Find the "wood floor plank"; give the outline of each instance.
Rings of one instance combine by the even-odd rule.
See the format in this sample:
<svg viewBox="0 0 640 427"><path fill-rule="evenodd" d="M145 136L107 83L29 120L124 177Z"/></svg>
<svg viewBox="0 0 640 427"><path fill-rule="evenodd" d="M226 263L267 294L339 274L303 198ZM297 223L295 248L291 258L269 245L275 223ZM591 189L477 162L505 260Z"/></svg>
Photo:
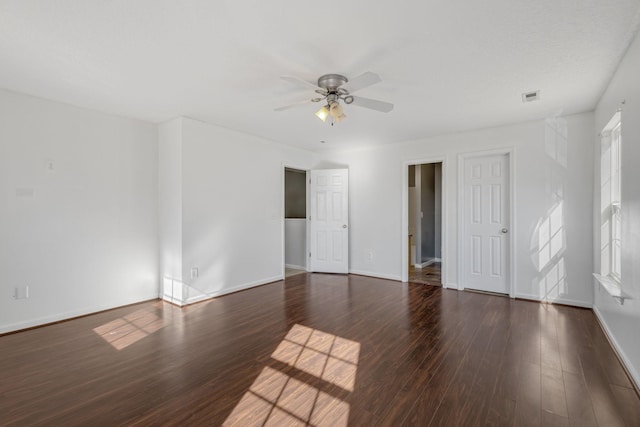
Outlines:
<svg viewBox="0 0 640 427"><path fill-rule="evenodd" d="M595 352L589 352L581 355L581 361L587 389L591 398L593 409L598 425L615 427L616 426L624 426L625 424L618 407L618 403L613 392L607 376L600 365Z"/></svg>
<svg viewBox="0 0 640 427"><path fill-rule="evenodd" d="M566 400L566 393L562 371L543 367L543 371L541 377L541 409L550 413L567 418L568 414Z"/></svg>
<svg viewBox="0 0 640 427"><path fill-rule="evenodd" d="M471 342L468 350L461 360L454 376L449 379L449 383L444 392L441 402L433 416L431 422L435 425L463 425L463 419L474 414L466 408L468 400L472 394L472 389L485 354L488 350L492 334L491 323L491 318L494 313L489 309L479 325L474 338ZM473 409L475 414L481 415L478 407L474 406Z"/></svg>
<svg viewBox="0 0 640 427"><path fill-rule="evenodd" d="M516 425L540 425L541 421L541 378L540 365L527 362L523 362L521 368L518 391L516 401L515 415Z"/></svg>
<svg viewBox="0 0 640 427"><path fill-rule="evenodd" d="M498 379L494 371L494 366L503 364L511 326L508 321L510 308L512 307L512 301L508 298L493 300L494 305L490 308L492 315L486 320L490 321L482 325L489 328L491 332L484 355L476 360L477 371L475 373L472 387L464 398L464 403L454 411L458 414L454 420L460 425L481 425L485 423L490 409L492 407L496 384Z"/></svg>
<svg viewBox="0 0 640 427"><path fill-rule="evenodd" d="M486 305L489 299L483 298L478 298L475 305L471 306L465 314L467 320L452 332L456 338L446 357L437 368L404 419L404 425L424 425L431 422L445 399L452 380L460 369L465 360L469 360L468 352L472 345L485 315ZM456 384L456 390L451 393L464 389L468 383ZM446 414L442 409L440 414ZM438 421L433 421L436 425Z"/></svg>
<svg viewBox="0 0 640 427"><path fill-rule="evenodd" d="M419 361L417 368L411 376L405 379L403 385L383 409L377 424L382 426L391 425L401 425L414 405L420 400L423 412L432 416L439 404L442 397L442 389L445 385L449 374L452 374L455 365L446 361L457 358L465 353L468 342L467 338L475 326L474 320L478 312L470 311L461 314L455 321L444 322L437 328L438 334L431 345L432 351L422 356L416 355ZM451 313L460 309L461 305L466 303L472 296L454 291L444 291L442 295L443 301L440 311ZM425 400L421 400L424 394Z"/></svg>
<svg viewBox="0 0 640 427"><path fill-rule="evenodd" d="M574 426L593 427L597 426L597 422L593 411L591 399L584 379L582 375L576 374L569 372L564 372L564 380L566 393L567 409L570 425Z"/></svg>
<svg viewBox="0 0 640 427"><path fill-rule="evenodd" d="M547 427L569 427L569 422L568 418L557 415L543 410L541 417L541 422L543 426Z"/></svg>
<svg viewBox="0 0 640 427"><path fill-rule="evenodd" d="M544 309L541 314L541 363L543 367L555 371L560 371L562 368L556 325L557 324L556 307L549 305L543 305Z"/></svg>
<svg viewBox="0 0 640 427"><path fill-rule="evenodd" d="M515 400L496 395L493 395L484 424L486 426L513 426L515 423L515 407L516 403Z"/></svg>
<svg viewBox="0 0 640 427"><path fill-rule="evenodd" d="M487 425L542 425L603 426L634 425L640 417L640 403L590 309L548 305L420 284L407 284L360 276L303 273L274 283L181 308L159 301L146 302L11 335L0 336L0 425L50 426L55 425L312 425L316 426Z"/></svg>
<svg viewBox="0 0 640 427"><path fill-rule="evenodd" d="M638 396L634 390L624 387L616 385L612 385L612 390L620 411L621 416L628 426L640 426L640 405Z"/></svg>
<svg viewBox="0 0 640 427"><path fill-rule="evenodd" d="M541 426L541 417L542 415L539 406L530 403L525 400L520 400L515 403L514 426L521 427L530 427Z"/></svg>

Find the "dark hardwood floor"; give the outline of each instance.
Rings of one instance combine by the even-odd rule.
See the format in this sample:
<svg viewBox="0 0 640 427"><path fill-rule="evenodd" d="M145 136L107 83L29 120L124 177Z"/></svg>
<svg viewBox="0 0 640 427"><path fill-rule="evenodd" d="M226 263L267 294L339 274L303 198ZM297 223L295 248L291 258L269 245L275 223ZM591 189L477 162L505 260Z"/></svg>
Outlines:
<svg viewBox="0 0 640 427"><path fill-rule="evenodd" d="M243 426L282 425L344 426L511 425L640 426L640 401L590 310L552 305L358 276L300 274L280 282L225 296L182 309L162 302L143 303L37 329L0 337L0 425L58 426L89 425L226 425Z"/></svg>
<svg viewBox="0 0 640 427"><path fill-rule="evenodd" d="M417 283L426 284L434 286L442 286L441 271L441 262L437 262L422 268L416 268L412 266L409 267L409 275L408 280L412 283Z"/></svg>

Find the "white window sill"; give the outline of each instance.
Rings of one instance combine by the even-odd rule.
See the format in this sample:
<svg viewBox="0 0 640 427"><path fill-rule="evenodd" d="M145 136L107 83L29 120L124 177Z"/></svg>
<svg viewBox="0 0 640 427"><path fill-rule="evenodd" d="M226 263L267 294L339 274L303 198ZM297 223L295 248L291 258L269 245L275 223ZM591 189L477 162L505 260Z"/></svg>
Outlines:
<svg viewBox="0 0 640 427"><path fill-rule="evenodd" d="M619 282L608 276L604 276L599 274L593 273L593 275L598 282L601 288L604 288L610 296L618 301L623 306L626 299L631 299L631 296L623 291Z"/></svg>

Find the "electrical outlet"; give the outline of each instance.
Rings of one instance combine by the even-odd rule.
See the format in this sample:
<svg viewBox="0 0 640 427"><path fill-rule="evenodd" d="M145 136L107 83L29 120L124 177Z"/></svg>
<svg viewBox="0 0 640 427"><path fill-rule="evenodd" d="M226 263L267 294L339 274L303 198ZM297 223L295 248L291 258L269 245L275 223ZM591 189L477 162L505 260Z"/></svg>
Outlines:
<svg viewBox="0 0 640 427"><path fill-rule="evenodd" d="M29 297L29 286L27 285L23 285L25 286L20 286L14 287L13 298L17 300L26 299L30 298Z"/></svg>
<svg viewBox="0 0 640 427"><path fill-rule="evenodd" d="M374 254L373 251L368 251L367 254L367 259L368 261L372 261L373 259Z"/></svg>
<svg viewBox="0 0 640 427"><path fill-rule="evenodd" d="M195 279L198 278L199 272L197 267L193 267L192 269L191 267L191 275L190 273L191 279Z"/></svg>

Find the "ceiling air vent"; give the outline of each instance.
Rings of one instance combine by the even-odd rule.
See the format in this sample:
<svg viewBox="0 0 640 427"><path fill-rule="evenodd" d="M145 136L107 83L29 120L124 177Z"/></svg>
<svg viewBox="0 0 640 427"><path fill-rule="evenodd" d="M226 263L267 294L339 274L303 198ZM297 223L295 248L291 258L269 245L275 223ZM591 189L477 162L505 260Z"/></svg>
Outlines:
<svg viewBox="0 0 640 427"><path fill-rule="evenodd" d="M540 91L538 90L539 91L527 92L522 94L522 99L523 103L525 103L535 101L540 99Z"/></svg>

